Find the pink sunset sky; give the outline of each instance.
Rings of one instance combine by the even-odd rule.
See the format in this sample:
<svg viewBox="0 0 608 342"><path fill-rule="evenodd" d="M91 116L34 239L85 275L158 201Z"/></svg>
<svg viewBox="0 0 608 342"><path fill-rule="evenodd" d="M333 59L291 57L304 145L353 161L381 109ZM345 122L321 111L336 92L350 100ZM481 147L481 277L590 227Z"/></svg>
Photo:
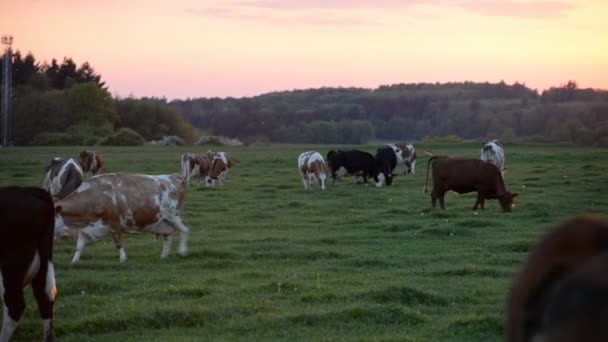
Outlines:
<svg viewBox="0 0 608 342"><path fill-rule="evenodd" d="M224 0L148 0L87 0L23 0L0 2L0 33L14 35L13 47L23 53L32 52L38 61L71 57L79 64L87 60L102 76L112 93L121 96L153 96L166 98L252 96L272 91L335 86L375 87L395 83L482 81L512 83L517 81L540 90L575 80L582 87L608 89L608 1L604 0Z"/></svg>

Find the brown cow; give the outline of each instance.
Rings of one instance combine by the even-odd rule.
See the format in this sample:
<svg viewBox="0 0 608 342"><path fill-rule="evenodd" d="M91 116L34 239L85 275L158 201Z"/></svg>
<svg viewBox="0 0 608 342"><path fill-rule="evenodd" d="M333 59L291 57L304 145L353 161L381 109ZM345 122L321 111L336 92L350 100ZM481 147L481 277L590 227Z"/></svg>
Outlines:
<svg viewBox="0 0 608 342"><path fill-rule="evenodd" d="M211 167L211 163L213 156L208 153L201 154L193 153L186 153L182 155L181 162L182 175L184 178L188 188L190 184L190 180L194 177L198 179L204 178L206 183Z"/></svg>
<svg viewBox="0 0 608 342"><path fill-rule="evenodd" d="M176 174L155 176L136 174L109 173L94 177L86 181L74 192L64 199L56 203L55 236L70 236L77 237L77 244L72 263L77 263L86 244L97 240L111 233L115 244L119 251L120 261L125 262L127 257L123 247L122 234L132 232L149 232L164 237L161 259L169 254L172 232L180 231L180 240L179 251L183 256L186 252L189 229L184 224L180 216L183 206L185 188L184 178Z"/></svg>
<svg viewBox="0 0 608 342"><path fill-rule="evenodd" d="M80 156L79 163L84 174L90 171L92 175L98 175L102 173L104 165L103 153L98 151L85 150L80 153L79 158Z"/></svg>
<svg viewBox="0 0 608 342"><path fill-rule="evenodd" d="M450 190L462 194L476 191L478 195L473 210L477 210L479 205L484 210L484 203L485 199L498 199L501 206L504 212L511 212L513 200L518 194L507 191L499 169L493 164L476 159L468 158L453 158L442 156L435 156L430 158L427 164L427 174L425 183L424 192L427 192L429 167L432 162L433 168L433 189L431 194L432 202L432 207L435 208L437 199L439 200L441 208L445 210L444 197L446 192Z"/></svg>
<svg viewBox="0 0 608 342"><path fill-rule="evenodd" d="M229 155L225 152L214 152L210 150L206 153L212 156L211 167L209 174L207 178L207 186L215 186L216 183L223 185L228 173L231 169L233 165L233 162Z"/></svg>
<svg viewBox="0 0 608 342"><path fill-rule="evenodd" d="M577 217L560 225L544 236L536 246L523 266L510 291L507 302L506 334L508 342L533 341L608 341L608 221L604 219L585 217Z"/></svg>

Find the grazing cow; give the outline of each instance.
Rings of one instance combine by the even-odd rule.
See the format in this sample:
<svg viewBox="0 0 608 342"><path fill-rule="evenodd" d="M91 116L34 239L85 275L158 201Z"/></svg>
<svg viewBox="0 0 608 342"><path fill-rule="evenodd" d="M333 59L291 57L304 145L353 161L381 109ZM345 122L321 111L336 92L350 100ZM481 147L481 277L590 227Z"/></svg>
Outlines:
<svg viewBox="0 0 608 342"><path fill-rule="evenodd" d="M80 156L79 163L84 174L90 171L92 175L97 175L101 174L104 166L104 160L102 152L96 151L85 150L80 153L79 158Z"/></svg>
<svg viewBox="0 0 608 342"><path fill-rule="evenodd" d="M301 175L305 190L309 190L314 179L318 180L320 184L321 190L325 190L326 176L326 170L325 162L321 154L315 151L308 151L300 154L298 158L298 168Z"/></svg>
<svg viewBox="0 0 608 342"><path fill-rule="evenodd" d="M71 195L56 203L55 236L77 236L77 244L72 263L78 262L83 249L87 243L95 241L111 233L115 244L119 251L120 262L126 261L127 257L124 250L122 234L133 232L152 232L164 238L161 258L165 258L169 253L173 232L178 230L180 234L179 253L185 256L189 230L180 217L180 212L183 208L185 185L184 178L176 174L155 176L136 174L106 173L87 180Z"/></svg>
<svg viewBox="0 0 608 342"><path fill-rule="evenodd" d="M410 174L415 175L416 153L414 146L411 144L402 144L387 144L383 146L390 147L395 153L398 162L402 162L405 166L404 175Z"/></svg>
<svg viewBox="0 0 608 342"><path fill-rule="evenodd" d="M608 221L595 217L577 217L561 224L544 236L533 249L514 282L507 299L506 335L509 342L532 341L608 341Z"/></svg>
<svg viewBox="0 0 608 342"><path fill-rule="evenodd" d="M203 154L189 153L184 153L181 158L181 163L182 175L188 188L190 184L190 180L194 177L197 177L199 179L204 178L206 183L211 167L211 163L213 156L207 153Z"/></svg>
<svg viewBox="0 0 608 342"><path fill-rule="evenodd" d="M214 152L210 150L206 153L209 155L212 155L211 167L207 179L207 186L213 186L218 182L222 186L226 178L233 165L233 162L229 155L225 152Z"/></svg>
<svg viewBox="0 0 608 342"><path fill-rule="evenodd" d="M368 152L357 150L339 151L330 150L327 154L327 160L333 184L335 183L337 177L355 175L355 182L357 176L362 176L365 183L367 183L367 177L373 177L375 182L378 183L377 175L378 173L376 168L374 156Z"/></svg>
<svg viewBox="0 0 608 342"><path fill-rule="evenodd" d="M498 168L493 164L476 159L466 158L453 158L442 156L434 156L429 159L427 166L427 174L425 183L424 192L427 192L429 167L432 162L433 182L433 189L431 194L432 202L432 207L435 208L437 199L439 200L441 208L445 210L444 197L446 192L451 190L461 194L477 191L477 199L473 209L474 210L478 209L479 204L483 210L485 199L498 199L501 206L504 212L511 212L513 200L518 194L507 191L502 177Z"/></svg>
<svg viewBox="0 0 608 342"><path fill-rule="evenodd" d="M11 186L0 188L0 216L2 220L0 227L0 296L4 304L4 308L2 327L0 334L0 341L4 342L10 339L26 307L23 290L27 285L31 284L43 324L44 341L54 341L54 334L52 325L53 315L53 310L56 294L55 274L52 260L53 242L54 208L52 199L49 193L40 188Z"/></svg>
<svg viewBox="0 0 608 342"><path fill-rule="evenodd" d="M481 151L480 159L484 161L489 162L497 166L501 172L504 177L505 170L504 163L505 163L504 150L503 146L498 140L494 139L485 144Z"/></svg>
<svg viewBox="0 0 608 342"><path fill-rule="evenodd" d="M84 176L81 167L73 159L53 158L44 170L46 174L43 184L43 188L51 193L53 197L60 199L64 198L78 188L82 183Z"/></svg>
<svg viewBox="0 0 608 342"><path fill-rule="evenodd" d="M378 188L385 184L389 187L392 183L394 170L396 166L397 160L396 155L391 147L385 146L377 149L375 157L376 167L379 173L377 177L379 181L375 184Z"/></svg>

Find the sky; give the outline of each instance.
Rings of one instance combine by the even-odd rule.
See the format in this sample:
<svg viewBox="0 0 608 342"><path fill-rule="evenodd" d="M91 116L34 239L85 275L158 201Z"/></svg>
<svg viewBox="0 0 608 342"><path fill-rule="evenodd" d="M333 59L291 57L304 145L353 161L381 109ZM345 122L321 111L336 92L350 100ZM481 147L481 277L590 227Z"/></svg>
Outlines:
<svg viewBox="0 0 608 342"><path fill-rule="evenodd" d="M62 60L64 56L71 57L78 64L88 61L102 76L112 94L119 96L180 98L213 97L249 97L273 91L339 86L373 88L394 83L445 82L518 82L540 91L573 80L582 88L608 89L608 0L231 0L0 0L0 34L14 36L13 49L23 53L32 52L38 61Z"/></svg>

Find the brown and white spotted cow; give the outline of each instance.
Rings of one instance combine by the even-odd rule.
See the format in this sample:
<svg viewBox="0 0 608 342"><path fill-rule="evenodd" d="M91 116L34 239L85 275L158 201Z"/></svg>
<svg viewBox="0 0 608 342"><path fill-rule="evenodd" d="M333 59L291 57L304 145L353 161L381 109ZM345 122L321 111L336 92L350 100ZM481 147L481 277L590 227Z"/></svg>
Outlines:
<svg viewBox="0 0 608 342"><path fill-rule="evenodd" d="M223 185L226 178L233 165L233 162L229 155L225 152L215 152L208 150L207 154L212 156L211 168L209 172L208 176L206 180L206 184L211 187L217 184Z"/></svg>
<svg viewBox="0 0 608 342"><path fill-rule="evenodd" d="M48 191L54 198L62 199L78 188L82 182L84 177L81 167L73 159L53 158L46 167L45 172L45 178L43 182L43 188Z"/></svg>
<svg viewBox="0 0 608 342"><path fill-rule="evenodd" d="M608 341L608 222L606 218L581 216L564 222L553 229L540 239L523 265L519 274L515 279L507 300L506 340L510 342L537 341Z"/></svg>
<svg viewBox="0 0 608 342"><path fill-rule="evenodd" d="M90 171L92 175L97 175L102 173L104 165L103 153L98 151L85 150L80 153L79 158L80 156L79 163L84 174Z"/></svg>
<svg viewBox="0 0 608 342"><path fill-rule="evenodd" d="M54 267L52 262L53 242L54 210L53 200L48 192L40 188L11 186L0 188L0 216L2 220L0 227L0 300L3 304L4 311L0 336L0 342L9 341L26 307L23 290L30 283L34 294L43 324L44 341L54 341L54 334L52 325L53 317L53 310L56 294L56 287Z"/></svg>
<svg viewBox="0 0 608 342"><path fill-rule="evenodd" d="M182 175L186 183L187 187L189 187L191 179L194 177L198 179L200 184L200 179L205 179L206 184L208 176L211 168L211 163L213 159L213 155L208 153L201 154L193 153L184 153L181 158L181 167Z"/></svg>
<svg viewBox="0 0 608 342"><path fill-rule="evenodd" d="M94 177L86 181L71 195L56 203L55 232L56 237L67 236L77 237L76 251L71 263L78 262L83 249L87 243L98 240L111 233L115 244L119 251L120 263L127 259L123 244L123 233L138 232L151 232L163 237L163 249L160 258L165 258L169 252L173 233L177 230L180 234L179 254L186 255L189 228L184 224L180 215L184 204L185 183L183 177L177 174L156 176L137 174L108 173Z"/></svg>
<svg viewBox="0 0 608 342"><path fill-rule="evenodd" d="M387 144L383 146L392 148L395 153L398 162L403 163L405 167L404 174L410 174L415 175L416 153L414 146L411 144L407 144L404 143L400 144Z"/></svg>
<svg viewBox="0 0 608 342"><path fill-rule="evenodd" d="M305 190L309 190L314 179L318 180L320 184L321 190L325 190L326 176L326 167L325 162L321 154L315 151L308 151L300 154L298 160L298 169L301 175Z"/></svg>

